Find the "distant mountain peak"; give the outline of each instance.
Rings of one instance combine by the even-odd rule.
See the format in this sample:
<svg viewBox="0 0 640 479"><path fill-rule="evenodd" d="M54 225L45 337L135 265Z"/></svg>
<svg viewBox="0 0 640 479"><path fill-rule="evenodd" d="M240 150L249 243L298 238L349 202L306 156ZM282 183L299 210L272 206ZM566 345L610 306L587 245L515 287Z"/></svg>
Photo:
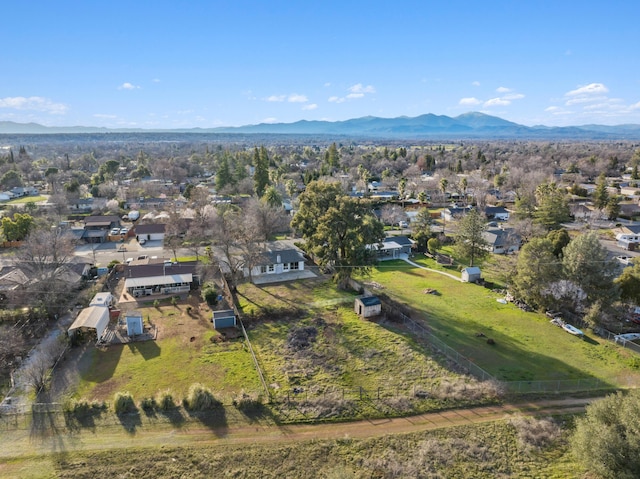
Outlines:
<svg viewBox="0 0 640 479"><path fill-rule="evenodd" d="M385 118L369 116L340 121L302 120L291 123L265 123L236 127L198 128L172 130L166 129L147 130L143 129L111 129L100 127L48 127L34 123L17 123L9 121L0 121L0 135L25 134L38 135L42 134L107 133L187 133L213 134L217 133L232 134L276 134L299 135L323 135L399 139L441 139L458 138L481 139L625 139L640 140L640 125L629 124L616 126L590 125L563 127L553 127L541 126L529 127L477 111L470 111L454 117L429 113L414 117L402 116L394 118Z"/></svg>

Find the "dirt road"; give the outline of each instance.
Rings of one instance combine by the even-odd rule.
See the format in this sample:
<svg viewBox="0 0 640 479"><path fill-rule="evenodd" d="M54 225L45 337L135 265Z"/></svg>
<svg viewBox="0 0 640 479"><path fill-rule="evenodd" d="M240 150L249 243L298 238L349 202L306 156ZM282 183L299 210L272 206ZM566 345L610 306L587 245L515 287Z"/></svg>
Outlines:
<svg viewBox="0 0 640 479"><path fill-rule="evenodd" d="M104 450L131 447L158 447L164 445L181 446L215 444L269 443L301 441L318 439L361 438L410 433L464 425L499 421L510 415L550 415L582 412L595 398L568 398L564 399L538 401L451 410L403 418L377 419L344 423L316 424L277 425L272 422L248 422L222 427L206 427L198 422L188 422L177 428L166 423L139 427L133 432L117 426L90 428L72 431L60 427L54 434L43 434L36 436L30 430L4 431L0 440L0 458L19 457L57 452Z"/></svg>

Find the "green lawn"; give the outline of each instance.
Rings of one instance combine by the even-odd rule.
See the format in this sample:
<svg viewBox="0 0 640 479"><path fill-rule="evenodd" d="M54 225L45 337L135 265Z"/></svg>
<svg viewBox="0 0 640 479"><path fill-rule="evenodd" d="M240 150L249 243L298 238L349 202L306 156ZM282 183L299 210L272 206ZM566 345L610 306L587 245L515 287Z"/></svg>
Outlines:
<svg viewBox="0 0 640 479"><path fill-rule="evenodd" d="M154 323L159 325L160 332L157 340L114 346L101 350L89 348L79 360L81 379L75 396L110 400L116 391L129 391L136 401L169 389L180 399L184 396L192 383L201 382L211 389L217 397L227 402L241 391L260 392L261 386L251 356L241 338L225 341L216 341L219 335L207 324L189 317L169 305L158 308L141 308L143 315L147 317L146 311L155 312Z"/></svg>
<svg viewBox="0 0 640 479"><path fill-rule="evenodd" d="M35 203L43 201L44 201L48 198L45 196L26 196L28 197L24 197L11 200L4 204L10 205L17 204L24 204L32 202Z"/></svg>
<svg viewBox="0 0 640 479"><path fill-rule="evenodd" d="M372 280L383 285L385 293L423 313L426 322L435 334L449 345L501 380L511 381L522 380L552 380L598 378L616 385L627 385L628 381L637 381L640 377L640 358L635 354L601 338L590 336L583 341L550 324L548 318L539 313L525 313L511 304L497 303L498 295L478 285L457 282L442 275L415 268L408 268L404 262L386 263L381 268L375 269L370 277L364 280ZM438 291L438 295L422 294L427 287ZM487 344L486 338L493 338L497 344L493 346ZM486 337L477 337L480 332Z"/></svg>

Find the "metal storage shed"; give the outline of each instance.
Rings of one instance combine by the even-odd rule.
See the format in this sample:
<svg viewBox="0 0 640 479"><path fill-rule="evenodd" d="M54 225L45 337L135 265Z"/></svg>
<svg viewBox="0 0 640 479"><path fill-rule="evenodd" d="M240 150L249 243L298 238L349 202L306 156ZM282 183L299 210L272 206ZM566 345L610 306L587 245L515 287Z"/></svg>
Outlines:
<svg viewBox="0 0 640 479"><path fill-rule="evenodd" d="M102 306L90 306L90 307L83 309L69 329L70 333L78 329L83 329L88 330L92 329L96 331L97 339L101 339L109 323L109 308Z"/></svg>
<svg viewBox="0 0 640 479"><path fill-rule="evenodd" d="M237 323L237 321L233 310L220 310L218 311L214 311L212 320L214 329L217 329L235 327Z"/></svg>
<svg viewBox="0 0 640 479"><path fill-rule="evenodd" d="M463 282L476 282L481 280L481 271L479 267L468 267L461 270L461 278Z"/></svg>
<svg viewBox="0 0 640 479"><path fill-rule="evenodd" d="M127 336L133 336L143 334L144 329L143 326L143 318L141 313L137 312L130 312L126 314L125 319L127 330Z"/></svg>

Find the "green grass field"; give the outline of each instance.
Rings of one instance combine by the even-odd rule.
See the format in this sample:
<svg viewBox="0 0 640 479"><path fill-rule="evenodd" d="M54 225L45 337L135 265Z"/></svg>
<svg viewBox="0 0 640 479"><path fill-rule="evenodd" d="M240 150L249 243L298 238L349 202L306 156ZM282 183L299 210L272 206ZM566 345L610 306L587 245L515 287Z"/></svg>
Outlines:
<svg viewBox="0 0 640 479"><path fill-rule="evenodd" d="M45 196L26 196L28 197L24 197L11 200L6 203L8 205L20 204L24 204L32 202L35 203L43 201L44 201L48 198Z"/></svg>
<svg viewBox="0 0 640 479"><path fill-rule="evenodd" d="M458 282L439 274L411 267L402 262L387 262L365 279L374 281L384 286L384 293L420 312L426 323L439 338L499 379L507 381L530 380L553 380L598 378L616 386L625 386L640 379L640 359L636 354L595 336L581 340L550 324L548 318L538 313L526 313L511 304L502 304L496 301L500 296L478 285ZM438 291L438 295L422 294L427 287ZM486 338L493 338L497 344L493 346L487 344ZM477 337L476 333L482 333L486 337Z"/></svg>
<svg viewBox="0 0 640 479"><path fill-rule="evenodd" d="M261 386L249 352L240 338L217 342L218 335L207 322L189 316L182 310L169 306L139 308L145 318L150 317L160 330L157 340L114 346L101 350L89 348L79 360L81 379L75 397L81 397L111 400L116 391L129 391L137 401L168 389L173 392L178 400L185 395L192 383L201 382L213 390L219 398L227 402L241 391L259 391Z"/></svg>

